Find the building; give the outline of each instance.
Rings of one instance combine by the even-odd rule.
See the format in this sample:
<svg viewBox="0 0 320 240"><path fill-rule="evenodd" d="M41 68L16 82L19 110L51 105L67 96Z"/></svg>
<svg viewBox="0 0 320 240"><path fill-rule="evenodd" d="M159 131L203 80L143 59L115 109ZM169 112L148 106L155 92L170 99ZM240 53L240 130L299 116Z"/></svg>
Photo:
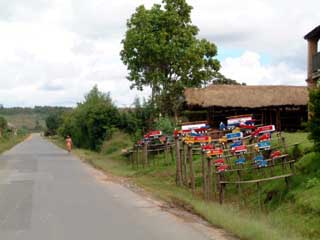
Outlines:
<svg viewBox="0 0 320 240"><path fill-rule="evenodd" d="M186 107L185 116L191 121L207 120L212 127L217 127L221 121L226 122L226 118L230 116L248 114L252 114L259 124L274 124L278 130L296 130L301 128L301 123L307 121L308 117L308 88L301 86L254 86L232 85L212 85L206 88L190 88L185 90Z"/></svg>
<svg viewBox="0 0 320 240"><path fill-rule="evenodd" d="M308 62L307 71L307 81L306 79L309 88L313 88L314 87L319 86L320 81L320 52L318 52L318 44L320 37L320 25L314 29L306 35L305 35L304 39L308 41L308 51L307 64Z"/></svg>

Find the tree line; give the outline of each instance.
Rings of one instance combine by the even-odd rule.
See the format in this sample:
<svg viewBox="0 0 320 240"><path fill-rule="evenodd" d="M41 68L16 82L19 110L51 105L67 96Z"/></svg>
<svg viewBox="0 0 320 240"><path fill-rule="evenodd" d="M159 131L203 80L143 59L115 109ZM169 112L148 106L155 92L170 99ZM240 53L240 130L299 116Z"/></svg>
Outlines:
<svg viewBox="0 0 320 240"><path fill-rule="evenodd" d="M104 141L111 138L113 133L118 129L127 133L131 136L133 141L140 139L149 129L161 127L160 128L169 133L173 131L174 125L172 121L168 118L164 118L160 117L156 120L152 118L154 110L149 101L137 99L133 102L134 107L125 109L117 108L111 98L110 94L99 91L98 87L94 86L89 93L85 95L83 102L78 103L76 107L71 111L67 111L50 114L46 119L47 131L46 129L45 135L54 135L58 134L62 137L71 136L73 140L74 145L81 148L90 149L98 152Z"/></svg>

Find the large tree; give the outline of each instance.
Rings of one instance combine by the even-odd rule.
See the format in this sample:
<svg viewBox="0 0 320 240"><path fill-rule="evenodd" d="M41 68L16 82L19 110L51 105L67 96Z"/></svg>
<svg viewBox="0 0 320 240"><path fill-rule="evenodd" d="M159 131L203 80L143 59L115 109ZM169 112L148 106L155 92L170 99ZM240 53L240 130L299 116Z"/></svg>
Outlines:
<svg viewBox="0 0 320 240"><path fill-rule="evenodd" d="M127 31L125 37L122 42L123 48L120 54L122 60L127 67L129 72L128 80L132 82L131 87L141 90L145 87L151 87L152 91L152 103L156 103L161 113L176 115L180 106L185 87L200 87L205 85L214 78L220 67L219 61L215 58L217 54L217 48L214 44L204 39L198 39L197 37L199 30L192 22L190 16L192 8L185 0L163 0L162 4L156 4L150 9L146 9L143 5L138 7L127 23Z"/></svg>

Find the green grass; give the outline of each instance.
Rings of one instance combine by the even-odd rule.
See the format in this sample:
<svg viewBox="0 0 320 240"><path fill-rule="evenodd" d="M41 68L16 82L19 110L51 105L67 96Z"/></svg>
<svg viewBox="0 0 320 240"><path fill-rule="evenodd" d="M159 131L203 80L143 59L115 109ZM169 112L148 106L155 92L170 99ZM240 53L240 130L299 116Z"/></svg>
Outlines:
<svg viewBox="0 0 320 240"><path fill-rule="evenodd" d="M19 135L17 136L13 136L4 138L0 138L0 154L7 150L8 150L25 139L26 137L26 135Z"/></svg>
<svg viewBox="0 0 320 240"><path fill-rule="evenodd" d="M303 132L298 132L294 133L284 133L284 135L283 135L286 139L286 141L289 146L294 144L298 143L300 148L305 152L307 152L311 150L313 146L313 144L308 138L309 133Z"/></svg>
<svg viewBox="0 0 320 240"><path fill-rule="evenodd" d="M283 180L278 180L262 184L262 199L264 200L269 192L274 192L276 196L263 204L262 211L258 206L258 200L255 186L248 185L244 190L244 199L239 205L235 187L228 188L226 194L227 203L222 206L215 201L209 202L204 201L200 192L200 158L195 158L194 164L197 175L197 192L194 197L187 188L175 186L175 165L164 161L162 156L153 159L154 163L148 168L133 169L126 158L121 155L122 149L131 145L130 136L117 132L112 140L104 143L101 154L81 149L75 149L74 153L97 168L114 175L125 177L152 193L156 197L189 210L201 216L214 225L225 229L242 239L254 240L287 239L320 239L319 227L320 223L319 211L320 207L320 189L319 185L320 167L319 154L309 153L302 157L297 164L297 174L290 183L290 190L288 191ZM300 143L301 152L309 152L313 144L307 139L307 133L285 133L288 145ZM61 141L54 139L62 146Z"/></svg>

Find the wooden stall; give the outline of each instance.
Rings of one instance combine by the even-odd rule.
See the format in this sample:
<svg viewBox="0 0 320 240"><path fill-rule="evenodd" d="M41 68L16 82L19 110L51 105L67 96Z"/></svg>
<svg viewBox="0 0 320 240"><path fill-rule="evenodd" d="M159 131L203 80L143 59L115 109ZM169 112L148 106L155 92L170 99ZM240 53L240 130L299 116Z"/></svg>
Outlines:
<svg viewBox="0 0 320 240"><path fill-rule="evenodd" d="M301 86L254 86L232 85L212 85L206 88L190 88L185 90L185 96L186 102L184 116L191 121L194 121L207 119L211 126L218 127L220 122L226 122L226 118L230 116L237 115L253 114L258 124L266 125L270 124L274 124L278 131L288 130L293 131L301 128L301 123L307 121L308 117L308 91L307 87Z"/></svg>

